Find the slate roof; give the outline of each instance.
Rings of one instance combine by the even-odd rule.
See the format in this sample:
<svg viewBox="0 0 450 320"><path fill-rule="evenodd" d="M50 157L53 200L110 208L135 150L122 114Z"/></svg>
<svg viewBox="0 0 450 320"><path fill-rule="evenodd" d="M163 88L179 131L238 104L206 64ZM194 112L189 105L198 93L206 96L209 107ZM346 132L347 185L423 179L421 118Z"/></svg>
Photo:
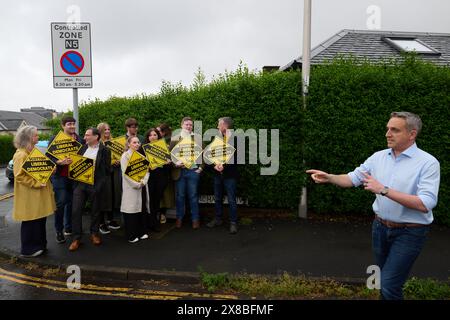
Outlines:
<svg viewBox="0 0 450 320"><path fill-rule="evenodd" d="M381 31L363 30L354 30L344 29L311 50L311 65L320 64L330 60L339 55L351 55L358 58L366 58L371 61L380 62L392 58L402 58L401 52L383 39L388 37L417 39L438 52L437 54L418 54L421 59L443 66L450 66L450 34L442 33L414 32ZM279 69L286 70L290 68L298 68L301 64L302 59L299 57Z"/></svg>
<svg viewBox="0 0 450 320"><path fill-rule="evenodd" d="M31 112L22 112L4 111L0 111L0 131L15 131L19 128L23 121L28 125L36 126L38 130L45 130L50 129L44 125L47 119L35 113Z"/></svg>
<svg viewBox="0 0 450 320"><path fill-rule="evenodd" d="M53 114L56 113L56 110L43 108L44 107L32 107L28 108L23 108L19 110L22 112L32 112L37 114L47 119L51 119L53 118Z"/></svg>

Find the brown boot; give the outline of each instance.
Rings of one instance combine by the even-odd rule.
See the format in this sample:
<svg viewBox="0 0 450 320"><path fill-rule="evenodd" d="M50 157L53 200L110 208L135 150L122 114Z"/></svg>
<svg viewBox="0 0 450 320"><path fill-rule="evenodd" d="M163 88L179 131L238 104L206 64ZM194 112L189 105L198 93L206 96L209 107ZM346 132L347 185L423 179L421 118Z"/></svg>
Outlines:
<svg viewBox="0 0 450 320"><path fill-rule="evenodd" d="M182 219L178 219L177 217L176 222L176 228L181 228L182 224Z"/></svg>
<svg viewBox="0 0 450 320"><path fill-rule="evenodd" d="M96 234L92 234L90 238L91 242L95 245L100 245L102 242L100 237Z"/></svg>
<svg viewBox="0 0 450 320"><path fill-rule="evenodd" d="M69 248L69 251L75 251L79 248L81 244L80 240L74 240L71 244Z"/></svg>
<svg viewBox="0 0 450 320"><path fill-rule="evenodd" d="M196 221L193 221L192 225L193 229L199 229L200 227L200 223L197 219Z"/></svg>

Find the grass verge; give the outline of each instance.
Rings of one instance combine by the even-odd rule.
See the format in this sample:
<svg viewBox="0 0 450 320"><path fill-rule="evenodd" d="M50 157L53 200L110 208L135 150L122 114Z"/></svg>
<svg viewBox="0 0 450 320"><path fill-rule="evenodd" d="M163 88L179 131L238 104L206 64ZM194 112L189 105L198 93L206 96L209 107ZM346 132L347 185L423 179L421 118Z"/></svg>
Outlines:
<svg viewBox="0 0 450 320"><path fill-rule="evenodd" d="M294 276L287 273L274 277L244 274L232 275L225 273L213 274L200 270L202 286L211 292L220 291L254 298L273 299L344 299L348 300L353 299L370 300L379 299L379 290L370 290L364 285L352 285L338 282L334 280L325 278L320 280L314 279L309 279L303 276ZM421 300L428 299L435 300L450 299L450 283L441 282L431 279L422 279L412 278L405 283L404 292L405 299L412 300Z"/></svg>

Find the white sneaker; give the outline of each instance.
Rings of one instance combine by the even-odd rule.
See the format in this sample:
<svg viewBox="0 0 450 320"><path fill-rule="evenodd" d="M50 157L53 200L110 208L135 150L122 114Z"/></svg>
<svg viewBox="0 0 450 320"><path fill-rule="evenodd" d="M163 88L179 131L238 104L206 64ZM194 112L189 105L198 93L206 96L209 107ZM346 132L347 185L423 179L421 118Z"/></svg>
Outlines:
<svg viewBox="0 0 450 320"><path fill-rule="evenodd" d="M129 243L135 243L139 241L139 238L136 238L132 240L128 240Z"/></svg>
<svg viewBox="0 0 450 320"><path fill-rule="evenodd" d="M145 234L139 238L142 240L144 240L149 238L149 235L147 234Z"/></svg>
<svg viewBox="0 0 450 320"><path fill-rule="evenodd" d="M44 250L39 250L34 253L29 255L20 255L23 257L35 257L39 256L43 254Z"/></svg>
<svg viewBox="0 0 450 320"><path fill-rule="evenodd" d="M162 214L161 213L160 222L161 224L165 224L166 222L166 216Z"/></svg>

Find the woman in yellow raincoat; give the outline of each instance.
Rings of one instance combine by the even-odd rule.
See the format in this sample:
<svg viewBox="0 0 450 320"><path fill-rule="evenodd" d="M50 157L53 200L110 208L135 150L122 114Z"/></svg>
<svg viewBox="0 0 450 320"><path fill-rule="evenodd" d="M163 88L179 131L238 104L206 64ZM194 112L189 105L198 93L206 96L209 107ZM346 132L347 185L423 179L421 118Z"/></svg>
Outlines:
<svg viewBox="0 0 450 320"><path fill-rule="evenodd" d="M53 214L56 208L52 186L50 180L44 184L37 181L27 174L22 168L24 162L38 141L38 132L36 127L32 126L25 126L20 128L15 137L14 144L17 149L13 157L14 169L14 200L13 219L22 222L21 227L21 255L28 257L35 257L40 255L46 251L47 240L46 239L46 220L49 215Z"/></svg>

